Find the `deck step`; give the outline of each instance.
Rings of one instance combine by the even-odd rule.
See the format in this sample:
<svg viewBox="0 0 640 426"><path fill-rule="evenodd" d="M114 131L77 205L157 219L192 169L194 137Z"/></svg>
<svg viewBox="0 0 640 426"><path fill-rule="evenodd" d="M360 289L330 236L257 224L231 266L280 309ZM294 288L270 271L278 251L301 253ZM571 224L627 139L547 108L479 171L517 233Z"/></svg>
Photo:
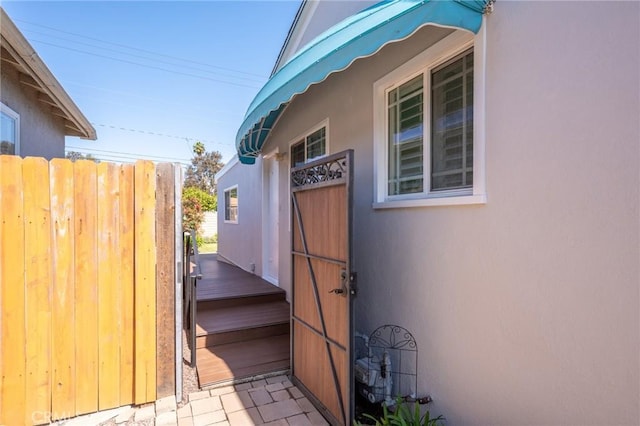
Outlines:
<svg viewBox="0 0 640 426"><path fill-rule="evenodd" d="M218 383L241 379L276 371L289 369L290 365L289 356L289 334L282 335L220 345L213 347L197 349L197 370L201 388Z"/></svg>
<svg viewBox="0 0 640 426"><path fill-rule="evenodd" d="M198 312L196 333L197 337L196 348L202 348L210 346L285 334L289 333L289 320L290 312L289 304L285 301L272 302L228 307L210 310L199 307Z"/></svg>
<svg viewBox="0 0 640 426"><path fill-rule="evenodd" d="M197 303L199 313L200 312L215 309L222 309L232 307L268 303L286 301L286 293L283 291L276 291L278 292L268 291L270 292L248 294L240 296L233 296L223 297L219 296L208 298L199 295Z"/></svg>

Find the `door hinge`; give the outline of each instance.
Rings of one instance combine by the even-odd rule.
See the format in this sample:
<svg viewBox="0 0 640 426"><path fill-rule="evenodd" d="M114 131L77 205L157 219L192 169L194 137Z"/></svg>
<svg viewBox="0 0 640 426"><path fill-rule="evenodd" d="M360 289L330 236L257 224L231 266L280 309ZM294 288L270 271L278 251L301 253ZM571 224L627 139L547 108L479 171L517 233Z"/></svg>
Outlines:
<svg viewBox="0 0 640 426"><path fill-rule="evenodd" d="M349 276L349 287L350 295L355 296L357 295L357 272L351 272Z"/></svg>

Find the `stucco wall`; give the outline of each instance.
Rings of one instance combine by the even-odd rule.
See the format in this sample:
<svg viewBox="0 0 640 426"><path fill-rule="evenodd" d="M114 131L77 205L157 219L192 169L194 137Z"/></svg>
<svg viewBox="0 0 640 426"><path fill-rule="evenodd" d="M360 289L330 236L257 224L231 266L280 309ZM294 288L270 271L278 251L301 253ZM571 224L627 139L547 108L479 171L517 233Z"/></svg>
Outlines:
<svg viewBox="0 0 640 426"><path fill-rule="evenodd" d="M640 167L639 3L551 2L499 2L487 21L486 162L488 203L484 205L373 210L372 83L444 36L447 31L428 27L405 41L385 47L377 56L358 61L348 70L332 77L292 101L263 149L287 152L291 139L328 117L330 152L355 148L354 253L360 288L356 310L357 328L366 333L385 323L398 323L413 332L419 345L419 392L433 395L432 412L445 414L451 424L639 424L640 349L639 284L640 235L638 171ZM281 225L280 271L289 271L289 228ZM286 169L282 170L281 194L288 192ZM281 288L290 289L289 277L282 273ZM284 212L279 223L289 224L289 212Z"/></svg>
<svg viewBox="0 0 640 426"><path fill-rule="evenodd" d="M19 82L19 74L13 67L3 64L1 74L0 101L20 115L20 156L35 156L47 158L63 158L65 154L65 131L63 119L53 115L49 112L46 105L38 101L36 90Z"/></svg>
<svg viewBox="0 0 640 426"><path fill-rule="evenodd" d="M250 166L237 163L227 169L223 175L217 177L218 205L218 253L225 259L248 271L258 275L262 275L262 209L262 186L261 182L262 170L261 159L257 159L256 164ZM238 224L225 222L225 203L224 190L235 185L238 185ZM251 264L255 264L255 270L251 272Z"/></svg>

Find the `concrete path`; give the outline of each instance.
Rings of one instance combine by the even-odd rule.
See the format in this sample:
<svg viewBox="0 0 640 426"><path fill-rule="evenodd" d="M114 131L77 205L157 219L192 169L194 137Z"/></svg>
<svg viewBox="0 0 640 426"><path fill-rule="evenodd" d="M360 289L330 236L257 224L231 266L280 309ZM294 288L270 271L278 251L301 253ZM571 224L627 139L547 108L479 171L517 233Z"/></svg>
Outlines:
<svg viewBox="0 0 640 426"><path fill-rule="evenodd" d="M141 407L123 407L76 418L56 424L67 426L113 425L198 426L214 425L221 426L242 426L263 425L286 426L319 426L328 424L306 397L292 384L286 376L277 376L237 385L211 389L193 393L188 396L188 403L178 409L174 397L167 397Z"/></svg>

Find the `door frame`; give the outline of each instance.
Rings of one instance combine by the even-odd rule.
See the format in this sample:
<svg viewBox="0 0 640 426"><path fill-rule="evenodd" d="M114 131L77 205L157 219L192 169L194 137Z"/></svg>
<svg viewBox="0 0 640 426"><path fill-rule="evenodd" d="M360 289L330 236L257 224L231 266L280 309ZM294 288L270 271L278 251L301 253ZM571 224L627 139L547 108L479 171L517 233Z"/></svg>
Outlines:
<svg viewBox="0 0 640 426"><path fill-rule="evenodd" d="M279 258L279 250L280 246L279 235L279 212L275 211L275 219L271 216L269 198L271 195L271 185L270 176L267 170L266 163L267 161L276 168L275 174L276 178L276 188L278 201L275 205L279 205L280 199L280 187L281 155L277 147L262 157L262 274L262 278L274 285L279 286L280 273ZM278 257L278 261L276 265L275 277L269 267L269 254L272 253L270 236L272 239L275 235Z"/></svg>

